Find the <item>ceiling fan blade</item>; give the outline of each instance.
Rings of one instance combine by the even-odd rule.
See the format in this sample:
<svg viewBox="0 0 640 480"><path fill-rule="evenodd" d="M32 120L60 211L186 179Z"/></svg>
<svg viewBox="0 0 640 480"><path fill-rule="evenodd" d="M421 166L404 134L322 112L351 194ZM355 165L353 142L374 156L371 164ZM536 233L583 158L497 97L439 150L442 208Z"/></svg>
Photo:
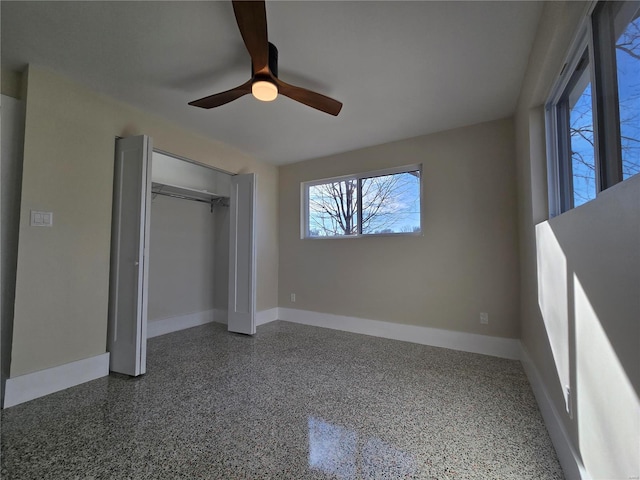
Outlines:
<svg viewBox="0 0 640 480"><path fill-rule="evenodd" d="M340 112L343 105L341 102L321 94L299 87L288 84L275 77L271 77L277 84L279 93L306 105L334 116L337 116Z"/></svg>
<svg viewBox="0 0 640 480"><path fill-rule="evenodd" d="M252 79L244 84L224 92L219 93L212 95L190 102L189 105L195 106L208 109L223 105L237 99L251 92Z"/></svg>
<svg viewBox="0 0 640 480"><path fill-rule="evenodd" d="M255 74L265 74L269 72L269 56L266 11L264 1L256 1L234 0L233 5L234 11L239 29L247 49L251 58Z"/></svg>

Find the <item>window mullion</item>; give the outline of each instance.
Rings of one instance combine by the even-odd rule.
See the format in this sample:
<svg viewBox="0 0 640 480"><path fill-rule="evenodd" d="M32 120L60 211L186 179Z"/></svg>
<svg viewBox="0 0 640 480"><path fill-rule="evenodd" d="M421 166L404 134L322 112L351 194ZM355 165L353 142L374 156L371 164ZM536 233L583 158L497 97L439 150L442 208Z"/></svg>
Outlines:
<svg viewBox="0 0 640 480"><path fill-rule="evenodd" d="M563 100L557 106L558 149L558 157L563 160L558 162L558 167L560 202L560 211L564 212L574 208L573 179L572 164L571 160L570 119L568 100Z"/></svg>
<svg viewBox="0 0 640 480"><path fill-rule="evenodd" d="M308 213L309 211L309 185L302 184L302 200L303 198L301 213L300 217L301 229L301 238L304 238L310 236L309 217Z"/></svg>
<svg viewBox="0 0 640 480"><path fill-rule="evenodd" d="M591 39L593 46L595 100L594 100L596 131L595 139L596 143L597 191L599 192L614 185L622 180L622 155L620 141L619 105L617 82L617 71L615 53L615 33L613 29L612 9L605 3L597 5L593 18Z"/></svg>
<svg viewBox="0 0 640 480"><path fill-rule="evenodd" d="M357 209L358 215L357 214L358 221L357 235L362 235L362 220L363 216L362 211L362 187L361 189L363 179L359 178L357 182Z"/></svg>

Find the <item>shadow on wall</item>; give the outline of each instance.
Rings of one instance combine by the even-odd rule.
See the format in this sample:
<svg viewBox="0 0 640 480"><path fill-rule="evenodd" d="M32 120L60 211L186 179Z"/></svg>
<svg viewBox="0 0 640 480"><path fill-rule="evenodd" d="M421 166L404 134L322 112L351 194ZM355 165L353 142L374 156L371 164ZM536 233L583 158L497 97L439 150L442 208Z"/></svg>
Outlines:
<svg viewBox="0 0 640 480"><path fill-rule="evenodd" d="M567 408L578 433L578 448L587 472L594 478L638 478L640 472L640 311L640 174L602 193L596 200L536 226L539 304Z"/></svg>

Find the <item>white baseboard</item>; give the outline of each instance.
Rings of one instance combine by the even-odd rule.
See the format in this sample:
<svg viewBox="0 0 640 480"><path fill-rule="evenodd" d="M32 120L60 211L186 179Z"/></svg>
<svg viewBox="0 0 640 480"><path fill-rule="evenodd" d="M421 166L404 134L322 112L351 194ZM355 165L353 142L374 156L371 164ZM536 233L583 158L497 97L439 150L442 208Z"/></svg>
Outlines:
<svg viewBox="0 0 640 480"><path fill-rule="evenodd" d="M147 338L151 338L173 332L212 322L224 324L228 324L228 313L226 309L215 309L181 316L173 317L157 320L149 320L147 324ZM278 307L257 312L255 317L256 327L273 321L278 320Z"/></svg>
<svg viewBox="0 0 640 480"><path fill-rule="evenodd" d="M222 321L220 310L211 310L197 312L185 315L155 320L148 320L147 325L147 338L151 338L173 332L201 325L215 321L221 321L221 323L226 323L226 310L224 313L224 321Z"/></svg>
<svg viewBox="0 0 640 480"><path fill-rule="evenodd" d="M520 347L518 339L496 337L425 327L401 324L301 310L280 307L278 319L291 322L345 331L433 346L489 355L511 359L520 359Z"/></svg>
<svg viewBox="0 0 640 480"><path fill-rule="evenodd" d="M54 367L7 379L5 387L5 395L3 407L7 408L56 392L109 375L109 352L103 354Z"/></svg>
<svg viewBox="0 0 640 480"><path fill-rule="evenodd" d="M260 311L256 313L255 323L257 327L258 326L266 324L279 319L279 309L280 308L276 307L271 309Z"/></svg>
<svg viewBox="0 0 640 480"><path fill-rule="evenodd" d="M569 480L586 480L590 479L580 458L576 452L565 429L560 416L552 401L547 389L544 384L540 375L525 346L521 343L521 361L526 374L531 385L537 402L566 478Z"/></svg>

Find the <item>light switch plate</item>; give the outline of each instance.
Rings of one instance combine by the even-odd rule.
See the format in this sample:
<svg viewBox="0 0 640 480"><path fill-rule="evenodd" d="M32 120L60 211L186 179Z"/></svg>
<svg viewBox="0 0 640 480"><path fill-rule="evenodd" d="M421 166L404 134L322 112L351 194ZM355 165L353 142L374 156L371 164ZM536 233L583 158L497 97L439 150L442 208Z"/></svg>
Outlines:
<svg viewBox="0 0 640 480"><path fill-rule="evenodd" d="M35 211L31 210L30 225L40 227L51 227L53 224L53 213L51 212Z"/></svg>

